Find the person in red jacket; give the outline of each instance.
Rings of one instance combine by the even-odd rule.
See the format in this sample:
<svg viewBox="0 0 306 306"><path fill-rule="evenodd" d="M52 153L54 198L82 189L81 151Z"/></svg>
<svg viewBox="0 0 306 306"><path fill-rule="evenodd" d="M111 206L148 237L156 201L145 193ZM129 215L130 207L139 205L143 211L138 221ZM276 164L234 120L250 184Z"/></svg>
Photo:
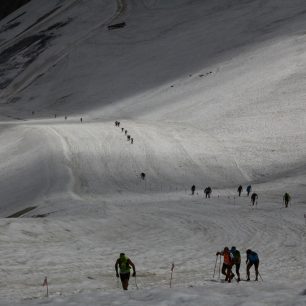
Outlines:
<svg viewBox="0 0 306 306"><path fill-rule="evenodd" d="M226 276L225 281L231 282L231 281L234 276L233 272L232 274L232 269L233 263L231 257L230 252L228 247L225 247L223 251L219 252L216 253L217 257L219 255L224 257L224 259L222 267L222 274Z"/></svg>

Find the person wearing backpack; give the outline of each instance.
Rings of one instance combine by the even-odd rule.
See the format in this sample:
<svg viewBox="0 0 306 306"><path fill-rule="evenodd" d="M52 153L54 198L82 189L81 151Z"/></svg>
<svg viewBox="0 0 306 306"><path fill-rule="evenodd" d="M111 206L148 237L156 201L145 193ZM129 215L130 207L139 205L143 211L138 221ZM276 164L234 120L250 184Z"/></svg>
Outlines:
<svg viewBox="0 0 306 306"><path fill-rule="evenodd" d="M191 190L192 195L194 195L196 187L195 185L192 185Z"/></svg>
<svg viewBox="0 0 306 306"><path fill-rule="evenodd" d="M206 198L210 198L210 196L212 192L212 188L208 186L208 188L207 186L204 190L205 196Z"/></svg>
<svg viewBox="0 0 306 306"><path fill-rule="evenodd" d="M256 202L256 207L257 205L258 196L257 193L252 193L251 198L251 202L253 207L254 206Z"/></svg>
<svg viewBox="0 0 306 306"><path fill-rule="evenodd" d="M229 282L229 284L234 276L234 275L231 270L232 270L232 262L229 249L228 247L225 247L223 251L215 253L217 257L219 255L224 257L224 259L221 272L222 272L222 274L226 276L225 281Z"/></svg>
<svg viewBox="0 0 306 306"><path fill-rule="evenodd" d="M252 189L251 185L248 185L246 189L247 193L247 195L248 197Z"/></svg>
<svg viewBox="0 0 306 306"><path fill-rule="evenodd" d="M136 277L136 271L135 266L131 260L123 253L120 253L120 256L116 261L115 265L116 277L119 278L119 276L121 281L123 290L128 290L128 286L129 282L131 266L133 268L133 272L132 276L135 277ZM118 266L120 271L120 275L119 275L118 270Z"/></svg>
<svg viewBox="0 0 306 306"><path fill-rule="evenodd" d="M286 192L283 197L283 200L285 204L286 209L287 208L290 200L291 198L289 194L289 193Z"/></svg>
<svg viewBox="0 0 306 306"><path fill-rule="evenodd" d="M247 276L247 281L250 281L250 269L254 264L255 270L255 281L258 281L258 277L259 273L258 271L259 263L259 259L258 254L250 249L249 248L246 252L247 258L246 262L247 266L246 268Z"/></svg>
<svg viewBox="0 0 306 306"><path fill-rule="evenodd" d="M241 196L241 191L242 193L243 188L240 184L238 188L239 189L237 189L239 197Z"/></svg>
<svg viewBox="0 0 306 306"><path fill-rule="evenodd" d="M232 264L235 265L235 268L237 276L237 280L239 283L240 279L240 274L239 269L240 271L241 258L240 251L235 248L237 247L233 246L232 246L230 251L231 261L232 259Z"/></svg>

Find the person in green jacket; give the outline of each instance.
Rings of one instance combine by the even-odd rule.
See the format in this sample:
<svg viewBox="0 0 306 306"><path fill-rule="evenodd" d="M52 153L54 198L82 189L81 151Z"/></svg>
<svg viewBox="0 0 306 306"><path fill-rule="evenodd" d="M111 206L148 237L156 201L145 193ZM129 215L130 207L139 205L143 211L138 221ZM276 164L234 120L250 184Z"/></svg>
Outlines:
<svg viewBox="0 0 306 306"><path fill-rule="evenodd" d="M134 263L123 253L120 253L120 256L115 263L116 277L119 278L119 275L121 281L123 290L128 290L128 287L130 275L131 266L133 270L133 272L132 276L135 277L136 277L136 271ZM118 269L119 267L119 271L118 273Z"/></svg>

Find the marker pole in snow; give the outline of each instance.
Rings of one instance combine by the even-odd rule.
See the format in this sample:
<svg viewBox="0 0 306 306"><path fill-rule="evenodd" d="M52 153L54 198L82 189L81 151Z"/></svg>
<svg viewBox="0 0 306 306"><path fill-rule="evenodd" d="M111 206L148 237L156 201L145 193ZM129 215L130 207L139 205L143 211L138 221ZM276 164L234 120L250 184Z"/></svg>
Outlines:
<svg viewBox="0 0 306 306"><path fill-rule="evenodd" d="M170 285L169 283L171 289L172 286L172 280L174 267L174 263L172 263L171 270Z"/></svg>
<svg viewBox="0 0 306 306"><path fill-rule="evenodd" d="M48 297L48 281L46 276L42 285L44 288L46 285L46 297Z"/></svg>
<svg viewBox="0 0 306 306"><path fill-rule="evenodd" d="M217 264L218 256L217 254L216 259L216 260L214 268L213 279L215 276L215 272Z"/></svg>

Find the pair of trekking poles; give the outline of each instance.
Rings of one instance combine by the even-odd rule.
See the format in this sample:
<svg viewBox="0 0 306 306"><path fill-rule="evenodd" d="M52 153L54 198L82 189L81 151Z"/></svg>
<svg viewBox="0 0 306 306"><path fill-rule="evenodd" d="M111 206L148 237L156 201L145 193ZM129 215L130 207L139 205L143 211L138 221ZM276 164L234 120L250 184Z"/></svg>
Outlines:
<svg viewBox="0 0 306 306"><path fill-rule="evenodd" d="M139 288L137 284L136 276L136 274L134 278L135 282L135 286L138 291ZM115 278L117 279L117 287L119 290L120 286L120 283L119 278Z"/></svg>
<svg viewBox="0 0 306 306"><path fill-rule="evenodd" d="M221 277L221 256L220 254L219 263L219 270L218 268L219 272L219 279L218 277L219 281ZM217 263L219 255L218 256L217 254L214 268L213 278L214 280L216 269ZM259 271L258 270L258 274L262 282L263 282L263 279Z"/></svg>

